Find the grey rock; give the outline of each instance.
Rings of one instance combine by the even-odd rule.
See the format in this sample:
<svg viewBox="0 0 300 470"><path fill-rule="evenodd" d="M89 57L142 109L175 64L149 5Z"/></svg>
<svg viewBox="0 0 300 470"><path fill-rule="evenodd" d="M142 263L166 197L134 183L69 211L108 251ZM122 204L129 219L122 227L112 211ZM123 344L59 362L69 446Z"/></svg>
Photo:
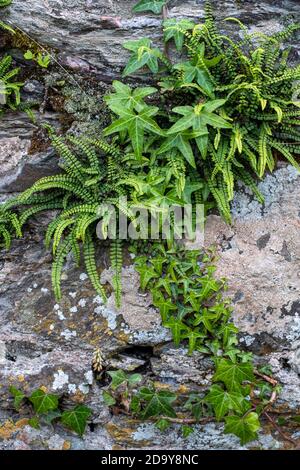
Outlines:
<svg viewBox="0 0 300 470"><path fill-rule="evenodd" d="M120 309L116 309L114 296L111 296L108 301L107 307L110 311L122 316L124 323L123 325L124 331L128 336L128 343L135 345L149 345L161 343L171 340L172 338L170 331L162 326L160 314L152 305L152 299L150 294L140 292L140 287L139 276L132 265L122 269L122 301ZM111 268L102 272L101 279L103 283L108 282L113 285L112 280L114 273Z"/></svg>
<svg viewBox="0 0 300 470"><path fill-rule="evenodd" d="M294 409L299 408L300 398L299 359L300 323L299 293L300 279L299 267L300 255L299 228L300 193L299 188L299 174L290 166L286 166L267 176L259 185L265 197L265 204L261 206L253 200L252 196L246 188L242 188L236 195L233 204L234 221L230 228L217 216L209 216L206 227L205 240L207 245L216 244L220 256L216 276L227 277L229 289L227 293L234 301L233 318L241 333L241 344L271 363L275 372L284 385L281 400Z"/></svg>
<svg viewBox="0 0 300 470"><path fill-rule="evenodd" d="M119 369L123 370L127 372L131 372L145 365L145 360L123 354L119 354L115 357L109 358L107 368L112 369Z"/></svg>
<svg viewBox="0 0 300 470"><path fill-rule="evenodd" d="M196 351L189 357L187 349L181 347L179 348L174 348L171 344L160 348L155 348L155 353L160 355L151 359L151 366L153 371L157 377L164 381L185 384L196 383L201 388L205 389L211 383L214 367L213 362L202 354Z"/></svg>
<svg viewBox="0 0 300 470"><path fill-rule="evenodd" d="M55 51L63 52L62 65L85 72L95 70L102 79L110 81L123 67L128 57L128 53L123 49L122 45L126 40L144 37L151 37L155 43L160 43L161 35L161 17L148 12L144 14L132 14L132 8L137 0L99 0L91 2L84 0L66 0L62 1L56 0L41 2L37 0L26 1L20 0L15 0L10 8L6 9L3 14L5 21L9 22L12 26L16 25L28 35L43 45L51 47ZM297 0L264 0L253 5L253 1L247 0L241 2L223 1L221 7L219 1L212 0L218 20L234 16L246 23L253 30L272 33L282 29L282 24L291 19L298 22L300 17ZM179 0L169 2L169 17L196 19L199 23L203 18L203 12L204 0ZM238 28L231 23L227 28L234 33ZM298 54L297 41L293 44L296 54Z"/></svg>

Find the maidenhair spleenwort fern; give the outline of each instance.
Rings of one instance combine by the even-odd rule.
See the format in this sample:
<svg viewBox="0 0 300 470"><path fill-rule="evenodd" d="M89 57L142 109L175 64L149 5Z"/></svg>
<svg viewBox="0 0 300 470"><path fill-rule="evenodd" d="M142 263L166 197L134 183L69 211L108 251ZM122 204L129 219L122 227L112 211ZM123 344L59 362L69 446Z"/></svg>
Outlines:
<svg viewBox="0 0 300 470"><path fill-rule="evenodd" d="M115 298L116 306L120 308L121 302L121 284L122 258L122 241L118 239L114 239L116 240L111 240L110 251L110 260L111 266L114 272L113 277L113 286L115 294Z"/></svg>
<svg viewBox="0 0 300 470"><path fill-rule="evenodd" d="M112 198L119 195L118 188L111 185L104 195L99 186L99 182L108 178L108 160L111 154L117 153L115 147L97 140L95 148L85 140L69 136L65 139L56 135L51 128L48 128L50 140L60 156L62 170L61 174L42 178L18 196L2 205L0 215L0 239L7 249L10 245L12 236L22 236L21 228L31 217L43 211L56 210L56 216L49 224L46 232L45 243L48 248L52 245L53 258L52 281L54 292L58 301L61 297L61 288L60 283L63 267L67 257L72 255L78 266L81 260L81 245L86 270L92 284L99 295L106 301L105 287L100 283L100 276L97 270L95 250L96 226L105 213L99 209L101 203L105 203L108 197ZM117 242L112 260L115 271L115 279L117 303L120 304L120 273L122 261L121 245ZM23 206L28 206L21 213L20 208ZM20 214L11 211L14 207ZM103 150L100 155L99 148ZM68 142L74 147L69 147Z"/></svg>
<svg viewBox="0 0 300 470"><path fill-rule="evenodd" d="M60 159L61 173L41 178L17 197L8 201L1 206L0 221L0 235L7 249L13 235L21 236L21 229L30 218L44 211L54 211L55 216L48 226L45 235L45 244L48 249L52 249L53 259L52 279L53 289L58 301L61 297L61 274L67 258L72 257L78 266L83 259L90 281L97 292L106 302L105 288L100 281L96 256L97 235L104 240L110 235L110 249L111 265L114 272L112 280L116 299L115 303L118 308L121 302L122 242L117 237L117 232L110 234L111 228L118 223L119 213L124 214L137 230L136 215L130 208L135 206L151 208L152 212L160 211L160 201L168 196L173 201L172 191L176 186L177 202L184 205L183 190L189 190L189 184L184 181L184 164L179 157L170 165L157 166L156 160L145 162L142 171L135 158L131 158L120 148L101 140L94 140L86 137L80 138L69 135L65 137L59 136L48 126L44 126L49 133L50 140ZM192 183L190 191L198 189L199 184Z"/></svg>

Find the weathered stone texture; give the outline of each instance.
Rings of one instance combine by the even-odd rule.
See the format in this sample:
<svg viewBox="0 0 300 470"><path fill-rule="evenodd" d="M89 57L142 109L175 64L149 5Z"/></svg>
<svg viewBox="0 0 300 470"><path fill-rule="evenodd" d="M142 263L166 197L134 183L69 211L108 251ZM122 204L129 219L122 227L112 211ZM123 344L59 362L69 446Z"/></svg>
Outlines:
<svg viewBox="0 0 300 470"><path fill-rule="evenodd" d="M103 79L110 81L126 62L127 54L122 47L124 41L145 36L158 41L161 36L161 17L150 13L140 14L133 14L131 10L136 0L49 0L45 1L35 0L15 0L10 8L4 14L4 18L12 24L24 30L29 36L61 53L59 57L63 64L70 65L76 69L84 68L84 71L96 71L101 74ZM299 20L300 16L297 0L264 0L260 1L246 0L239 2L232 0L212 0L218 21L228 17L235 16L251 27L264 32L274 32L281 28L283 23L289 19ZM198 21L203 19L203 12L204 0L169 1L169 17L187 17ZM236 31L235 25L231 24L229 28Z"/></svg>
<svg viewBox="0 0 300 470"><path fill-rule="evenodd" d="M75 268L70 259L63 275L63 299L59 304L55 302L51 288L51 254L44 248L43 234L50 215L31 221L24 239L14 242L11 251L0 253L0 449L109 449L113 448L184 449L238 449L240 444L234 436L224 435L222 425L211 423L198 427L187 440L182 440L177 426L163 435L151 424L141 424L119 416L112 417L101 399L101 382L95 380L91 370L92 355L95 348L101 347L108 368L121 368L127 371L142 370L170 389L205 391L211 379L213 371L212 362L199 353L189 357L185 348L176 349L170 341L170 332L162 327L158 312L151 306L151 297L140 293L137 275L130 266L123 269L123 303L118 311L111 296L106 307L94 292L85 273ZM237 194L232 206L234 221L232 226L226 226L219 216L210 215L206 227L206 245L215 244L220 256L217 275L227 277L229 285L228 295L234 300L233 320L240 329L241 345L253 352L257 363L270 363L282 386L279 404L284 408L299 413L300 407L300 262L300 204L299 175L289 166L284 166L259 184L267 202L261 207L243 187ZM119 73L127 57L121 45L124 40L148 35L158 41L161 35L160 18L154 15L132 15L131 8L135 1L97 0L15 0L12 6L3 13L3 17L43 44L53 47L62 66L90 76L94 74L108 82ZM0 187L1 199L25 189L38 177L50 174L56 170L58 161L49 150L34 150L42 137L36 135L38 125L30 122L25 114L8 113L0 121ZM85 402L93 411L93 433L89 428L83 440L59 426L34 430L14 412L8 390L9 385L19 386L29 393L43 384L50 391L64 395L66 404ZM251 27L265 32L279 30L289 18L300 19L297 0L229 1L215 1L217 17L236 16ZM80 88L76 96L65 105L70 113L84 125L90 125L90 114L96 121L102 112L95 108L99 93L84 96L86 114L76 107L80 101ZM203 19L203 0L170 1L170 16ZM283 444L278 435L265 428L257 441L247 446L267 449L282 448ZM44 80L28 81L25 96L43 101L45 94ZM102 282L111 284L112 273L108 268L108 253L103 249L98 257L102 272ZM37 113L38 120L46 120L57 127L62 117L53 109ZM293 59L298 57L296 42L293 46Z"/></svg>

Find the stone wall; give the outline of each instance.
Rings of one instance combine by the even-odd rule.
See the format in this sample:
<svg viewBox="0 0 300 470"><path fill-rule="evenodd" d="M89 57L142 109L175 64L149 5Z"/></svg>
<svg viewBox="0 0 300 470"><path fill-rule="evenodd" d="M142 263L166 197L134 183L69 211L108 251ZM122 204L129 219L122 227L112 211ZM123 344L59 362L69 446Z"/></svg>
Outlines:
<svg viewBox="0 0 300 470"><path fill-rule="evenodd" d="M166 434L160 434L152 424L142 424L117 416L112 417L101 399L101 383L95 381L90 368L94 349L100 347L109 367L152 374L164 388L202 391L208 386L213 372L213 364L198 352L189 358L184 348L175 349L168 330L162 328L159 314L151 306L151 298L139 295L137 275L129 265L123 269L123 304L118 312L111 297L106 308L88 283L86 274L69 263L69 269L64 272L63 300L57 305L51 290L51 254L44 248L43 239L44 226L48 220L46 214L43 219L32 220L23 240L15 241L10 253L0 252L0 447L4 449L81 449L141 448L236 449L240 446L236 437L224 435L222 425L211 423L200 427L186 440L182 439L176 426ZM242 187L233 202L234 224L229 228L218 216L210 215L206 229L206 245L215 244L220 255L217 274L228 278L230 295L234 306L234 321L241 331L240 339L243 346L254 353L257 363L270 363L283 388L277 410L300 412L300 299L299 295L300 273L300 204L299 175L289 166L283 166L261 183L261 189L266 197L266 204L260 207ZM160 18L154 15L132 15L131 10L134 1L116 0L15 0L12 6L3 13L3 18L24 31L39 42L54 49L58 61L66 70L76 74L74 79L84 91L84 97L73 82L63 89L63 106L55 105L57 97L48 86L61 75L69 77L60 67L39 77L26 77L25 98L38 100L41 104L36 120L46 120L58 127L67 125L63 119L77 130L98 123L101 113L101 94L107 85L95 83L95 77L109 83L126 61L126 54L121 45L124 40L148 35L158 41L161 34ZM7 113L0 121L0 194L3 199L28 187L37 177L53 173L57 167L57 160L50 148L43 148L43 137L36 124L31 123L25 114ZM42 384L50 391L64 395L67 404L84 402L93 410L92 425L82 440L57 425L54 430L48 427L37 430L30 428L25 419L13 424L10 419L17 420L8 391L9 384L20 387L29 392ZM289 18L300 19L297 0L230 1L214 1L218 19L235 15L251 27L265 32L279 30ZM170 16L202 19L203 15L203 0L170 1ZM283 448L289 445L275 432L265 426L257 442L247 446L266 449ZM98 253L99 266L104 267L102 279L111 282L107 252ZM299 51L295 42L292 57L296 59ZM14 50L16 60L22 62L21 56Z"/></svg>

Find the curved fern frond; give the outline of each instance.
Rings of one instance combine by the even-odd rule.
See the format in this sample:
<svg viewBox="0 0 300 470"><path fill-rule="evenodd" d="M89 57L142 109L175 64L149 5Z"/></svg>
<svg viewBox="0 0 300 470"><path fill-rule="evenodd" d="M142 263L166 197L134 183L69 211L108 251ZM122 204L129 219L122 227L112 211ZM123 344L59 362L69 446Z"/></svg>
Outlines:
<svg viewBox="0 0 300 470"><path fill-rule="evenodd" d="M106 303L107 299L104 287L100 282L95 259L95 249L93 240L89 231L87 231L84 244L83 245L84 260L88 276L93 286L97 292L102 298L104 303Z"/></svg>

